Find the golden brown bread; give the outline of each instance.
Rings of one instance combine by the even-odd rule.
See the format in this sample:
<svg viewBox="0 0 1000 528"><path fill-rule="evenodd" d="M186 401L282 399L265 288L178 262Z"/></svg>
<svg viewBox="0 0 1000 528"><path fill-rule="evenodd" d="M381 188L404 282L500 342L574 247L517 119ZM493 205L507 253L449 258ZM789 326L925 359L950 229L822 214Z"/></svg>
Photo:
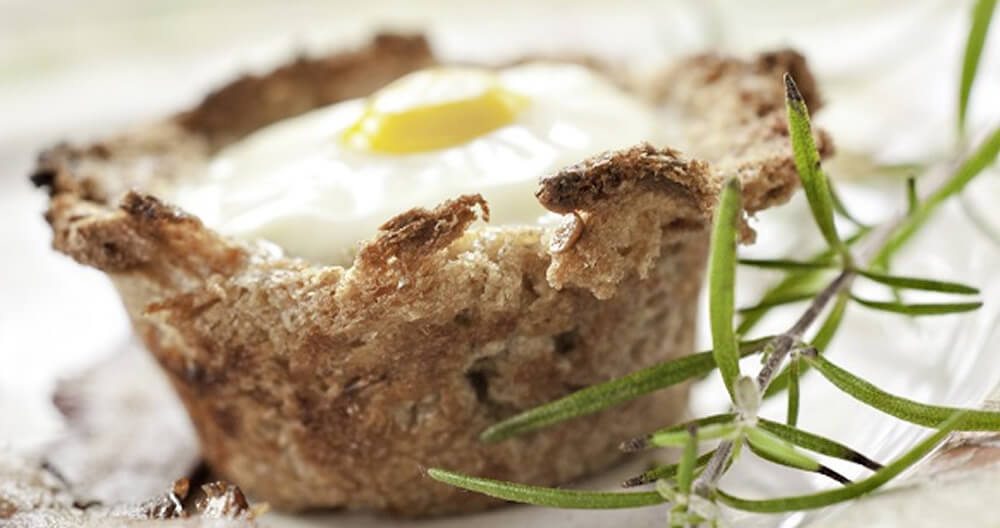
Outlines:
<svg viewBox="0 0 1000 528"><path fill-rule="evenodd" d="M205 457L214 469L255 496L283 509L341 506L422 515L482 509L495 501L429 481L422 469L437 466L490 477L547 485L565 482L608 466L617 459L617 442L677 419L686 403L686 386L659 392L612 410L498 444L480 443L478 433L497 420L578 389L691 351L696 307L712 213L721 182L731 174L742 178L745 208L751 213L789 198L798 183L785 130L780 74L791 69L814 107L818 104L803 59L792 51L770 54L749 62L703 55L681 62L644 91L672 109L696 159L646 144L600 155L543 179L537 197L548 209L565 214L563 227L477 227L473 221L488 214L488 205L477 195L455 197L432 210L414 209L387 221L348 269L277 256L265 247L223 238L189 215L154 197L174 180L199 169L216 149L266 124L337 100L369 93L391 79L434 62L423 39L381 35L367 48L326 59L298 61L267 76L242 79L208 97L201 107L91 148L58 147L43 155L33 179L51 189L50 220L56 249L108 273L122 296L137 331L168 374L199 432ZM833 148L822 133L817 139L825 155ZM752 241L753 231L744 226L743 241Z"/></svg>

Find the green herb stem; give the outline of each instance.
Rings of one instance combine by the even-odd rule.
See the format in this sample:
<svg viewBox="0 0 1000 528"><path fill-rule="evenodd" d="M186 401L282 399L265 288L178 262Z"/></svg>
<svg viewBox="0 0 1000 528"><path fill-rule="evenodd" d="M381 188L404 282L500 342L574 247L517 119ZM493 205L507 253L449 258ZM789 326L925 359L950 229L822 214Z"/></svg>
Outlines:
<svg viewBox="0 0 1000 528"><path fill-rule="evenodd" d="M815 349L818 353L822 353L827 347L839 328L844 316L850 298L846 290L842 290L826 318L810 343L811 348ZM764 397L766 399L774 396L789 388L790 380L790 370L787 365L772 381L765 392ZM799 370L799 378L810 369L809 364L800 361Z"/></svg>
<svg viewBox="0 0 1000 528"><path fill-rule="evenodd" d="M534 505L568 509L614 509L652 506L664 503L665 499L658 492L605 492L561 489L533 486L472 476L437 468L427 470L427 475L436 480L454 486L504 500Z"/></svg>

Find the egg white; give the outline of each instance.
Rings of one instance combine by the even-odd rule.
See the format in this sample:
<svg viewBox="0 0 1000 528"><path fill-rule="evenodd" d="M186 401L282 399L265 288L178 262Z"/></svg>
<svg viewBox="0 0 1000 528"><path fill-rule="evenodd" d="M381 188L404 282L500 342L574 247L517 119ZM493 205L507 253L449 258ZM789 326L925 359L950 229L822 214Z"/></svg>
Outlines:
<svg viewBox="0 0 1000 528"><path fill-rule="evenodd" d="M417 206L430 207L461 194L481 193L490 205L492 225L533 225L553 219L533 197L540 177L597 153L659 139L656 111L585 67L569 64L531 63L499 71L499 81L508 91L527 97L528 104L511 123L458 146L427 152L408 154L381 154L350 148L338 139L364 113L365 100L358 99L335 104L268 126L219 152L211 161L205 175L179 187L172 197L180 206L201 217L205 223L224 234L248 240L263 239L282 247L287 254L325 263L348 265L361 241L375 237L377 227L395 215Z"/></svg>

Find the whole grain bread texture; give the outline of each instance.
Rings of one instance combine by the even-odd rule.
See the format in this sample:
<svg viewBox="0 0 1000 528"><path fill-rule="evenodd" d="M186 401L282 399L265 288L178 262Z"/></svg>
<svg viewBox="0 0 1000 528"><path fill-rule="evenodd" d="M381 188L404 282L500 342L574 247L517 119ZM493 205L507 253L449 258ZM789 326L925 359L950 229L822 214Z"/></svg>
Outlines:
<svg viewBox="0 0 1000 528"><path fill-rule="evenodd" d="M201 169L214 151L267 124L336 101L368 94L395 78L437 62L423 38L383 34L361 49L318 59L301 59L264 76L244 77L208 96L198 108L86 148L61 145L44 152L31 179L51 192L47 218L54 232L53 247L84 264L105 271L118 289L138 334L168 375L198 431L205 459L214 470L258 499L284 510L336 507L389 511L414 516L481 510L498 502L432 481L424 473L429 466L541 485L561 484L608 467L620 457L615 446L623 439L677 421L686 405L687 385L660 391L613 409L495 444L483 443L476 436L496 421L577 390L692 351L698 292L705 264L709 228L721 183L733 174L741 179L748 214L789 199L798 184L784 119L781 74L791 71L813 109L820 105L803 57L789 50L742 60L702 54L679 62L634 92L667 109L691 152L644 144L595 156L543 178L536 196L546 208L565 215L562 226L483 226L490 206L478 195L457 196L433 209L413 209L386 221L347 269L278 255L261 245L221 237L193 216L156 197L174 181ZM816 134L823 155L833 151L828 137ZM744 223L742 240L752 242L754 232Z"/></svg>

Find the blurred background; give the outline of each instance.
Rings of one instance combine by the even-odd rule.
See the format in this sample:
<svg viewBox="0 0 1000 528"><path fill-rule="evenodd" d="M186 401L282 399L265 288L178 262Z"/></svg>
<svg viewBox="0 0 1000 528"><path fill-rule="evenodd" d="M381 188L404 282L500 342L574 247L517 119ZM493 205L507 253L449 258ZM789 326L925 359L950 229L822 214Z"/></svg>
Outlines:
<svg viewBox="0 0 1000 528"><path fill-rule="evenodd" d="M806 54L828 104L816 120L834 136L839 156L829 167L833 177L857 182L865 179L872 164L938 161L955 150L957 85L971 2L954 0L729 1L547 0L492 2L447 1L240 1L0 0L0 343L0 447L32 452L59 436L63 424L49 397L56 382L131 344L130 331L117 297L104 276L49 250L50 232L41 217L46 198L28 185L27 176L39 150L59 141L85 142L185 108L239 73L266 71L299 54L315 55L358 44L380 29L427 32L436 51L444 57L491 61L532 53L594 54L647 72L685 53L714 50L741 55L779 46L792 46ZM1000 31L995 26L983 56L970 108L970 138L978 138L1000 120ZM880 180L847 188L861 208L857 213L870 221L890 213L903 195L897 183ZM992 226L1000 225L994 203L998 190L995 172L968 198ZM761 239L765 250L788 246L791 212L761 220L785 227ZM937 249L963 261L969 247L986 244L982 234L960 235ZM998 262L995 250L973 266L987 277ZM973 232L963 211L948 213L965 223L954 230ZM947 259L929 265L935 271L955 269ZM983 390L966 398L983 398Z"/></svg>

